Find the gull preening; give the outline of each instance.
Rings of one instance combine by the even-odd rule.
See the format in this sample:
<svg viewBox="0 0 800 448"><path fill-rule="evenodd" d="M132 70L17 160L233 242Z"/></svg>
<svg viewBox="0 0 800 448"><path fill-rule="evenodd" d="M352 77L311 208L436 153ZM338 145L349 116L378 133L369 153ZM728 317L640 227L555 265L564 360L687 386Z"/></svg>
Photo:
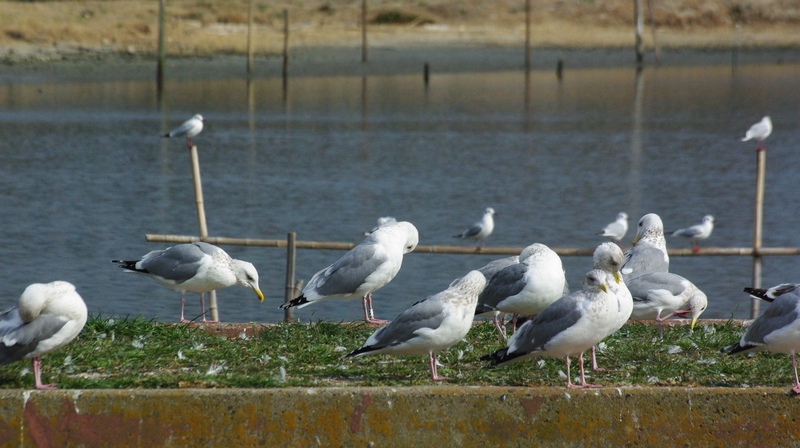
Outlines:
<svg viewBox="0 0 800 448"><path fill-rule="evenodd" d="M206 319L204 301L205 293L237 284L252 289L261 303L265 299L259 287L259 276L254 266L248 262L231 258L225 251L218 247L204 242L191 243L176 245L163 250L151 251L138 260L111 260L128 272L134 272L148 276L164 287L180 292L181 298L181 311L180 322L189 322L184 317L185 292L199 293L200 298L202 322L214 322Z"/></svg>
<svg viewBox="0 0 800 448"><path fill-rule="evenodd" d="M364 236L368 236L373 233L379 228L387 225L394 224L398 222L395 217L388 216L383 217L379 217L377 220L377 224L374 228L369 231L362 232Z"/></svg>
<svg viewBox="0 0 800 448"><path fill-rule="evenodd" d="M472 239L477 240L476 250L480 251L486 238L493 232L494 226L494 219L495 211L492 207L487 207L480 221L475 222L472 226L466 229L459 234L453 236L454 238L465 239Z"/></svg>
<svg viewBox="0 0 800 448"><path fill-rule="evenodd" d="M637 277L626 282L629 290L633 297L633 309L631 317L637 320L655 320L658 324L659 336L663 338L662 322L674 316L684 316L691 315L691 324L689 328L693 329L699 317L708 305L706 294L690 281L676 274L663 272L659 272Z"/></svg>
<svg viewBox="0 0 800 448"><path fill-rule="evenodd" d="M519 262L508 266L494 274L479 297L475 313L479 316L492 316L495 326L505 340L505 332L500 326L496 317L501 313L507 313L528 316L535 315L563 296L564 286L566 281L561 260L557 254L544 244L534 243L523 250L519 257Z"/></svg>
<svg viewBox="0 0 800 448"><path fill-rule="evenodd" d="M19 299L18 305L0 314L0 366L26 358L31 358L36 389L44 390L57 388L54 384L42 384L40 356L62 347L76 338L86 323L88 315L85 303L72 284L64 281L56 281L46 284L33 284L27 287Z"/></svg>
<svg viewBox="0 0 800 448"><path fill-rule="evenodd" d="M708 238L711 234L714 228L715 220L712 215L705 215L703 218L701 223L693 225L687 228L679 229L671 233L671 237L680 237L689 238L692 250L696 254L699 250L699 243L700 241Z"/></svg>
<svg viewBox="0 0 800 448"><path fill-rule="evenodd" d="M379 329L370 336L363 346L349 353L346 357L355 357L373 354L412 355L428 355L432 381L440 381L447 378L437 375L437 354L462 340L470 330L478 295L487 283L484 275L478 271L471 271L467 275L452 282L447 289L414 304L386 326Z"/></svg>
<svg viewBox="0 0 800 448"><path fill-rule="evenodd" d="M186 121L178 127L161 136L165 138L183 137L185 136L188 148L191 149L193 145L191 138L199 134L203 129L204 118L199 114L193 115L193 117Z"/></svg>
<svg viewBox="0 0 800 448"><path fill-rule="evenodd" d="M619 243L625 236L628 230L628 224L629 216L624 212L620 212L617 216L616 220L608 224L599 234L599 235L613 239Z"/></svg>
<svg viewBox="0 0 800 448"><path fill-rule="evenodd" d="M311 278L298 297L281 305L282 309L293 307L302 308L316 302L337 298L349 299L362 298L365 323L378 324L386 322L375 318L372 306L372 293L386 285L394 278L401 268L404 254L411 252L415 249L419 241L418 230L410 223L404 221L380 227L355 247L343 255L339 260L318 272Z"/></svg>
<svg viewBox="0 0 800 448"><path fill-rule="evenodd" d="M593 269L598 269L607 273L614 280L609 282L608 287L616 296L619 304L615 332L620 328L630 319L634 304L632 296L621 275L620 270L624 262L624 254L617 244L607 242L598 246L593 254ZM592 370L602 370L598 365L596 359L596 346L591 346Z"/></svg>
<svg viewBox="0 0 800 448"><path fill-rule="evenodd" d="M740 140L743 141L756 140L756 151L765 149L764 145L764 141L771 133L773 128L771 120L769 116L764 116L761 121L751 126L749 130L746 132L745 137Z"/></svg>
<svg viewBox="0 0 800 448"><path fill-rule="evenodd" d="M774 298L763 313L755 319L742 336L740 341L723 349L730 354L765 350L776 353L785 353L791 355L795 379L795 384L791 391L795 394L800 394L800 379L798 379L797 364L795 356L800 350L800 285L783 284L777 289L772 289L770 295ZM752 295L754 290L744 289Z"/></svg>
<svg viewBox="0 0 800 448"><path fill-rule="evenodd" d="M632 242L632 246L625 254L626 261L621 270L622 274L626 281L641 275L657 272L669 272L669 257L667 252L662 220L657 214L651 213L643 216L637 224L637 232Z"/></svg>
<svg viewBox="0 0 800 448"><path fill-rule="evenodd" d="M583 364L583 352L595 345L617 330L618 312L619 304L617 298L607 285L615 280L602 270L591 270L584 276L583 289L560 298L524 324L508 339L508 346L480 359L491 360L491 366L530 358L536 356L562 357L566 360L567 388L599 387L586 383ZM570 381L570 357L574 355L579 355L580 383L576 385Z"/></svg>

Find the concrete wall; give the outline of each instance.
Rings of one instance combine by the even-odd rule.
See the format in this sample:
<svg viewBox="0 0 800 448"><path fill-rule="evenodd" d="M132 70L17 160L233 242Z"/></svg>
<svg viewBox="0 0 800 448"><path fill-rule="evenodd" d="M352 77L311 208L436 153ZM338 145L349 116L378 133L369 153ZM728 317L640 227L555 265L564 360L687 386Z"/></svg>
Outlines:
<svg viewBox="0 0 800 448"><path fill-rule="evenodd" d="M800 446L800 398L789 395L788 389L735 389L609 388L581 391L558 388L525 388L433 386L405 388L236 389L0 391L0 443L4 446L62 447L67 446L382 446L590 446Z"/></svg>

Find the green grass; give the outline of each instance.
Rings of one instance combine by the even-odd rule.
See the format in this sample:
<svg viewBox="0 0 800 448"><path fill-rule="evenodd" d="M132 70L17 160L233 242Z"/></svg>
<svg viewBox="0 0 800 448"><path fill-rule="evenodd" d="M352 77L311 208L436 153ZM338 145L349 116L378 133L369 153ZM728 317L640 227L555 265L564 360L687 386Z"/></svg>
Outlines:
<svg viewBox="0 0 800 448"><path fill-rule="evenodd" d="M426 356L398 357L382 355L345 359L344 355L361 345L374 330L361 323L297 323L263 326L263 330L255 336L231 339L211 334L196 326L157 323L139 318L127 319L91 317L78 339L59 351L43 356L43 382L56 382L62 388L203 388L316 386L402 386L431 384ZM589 382L604 386L706 386L739 387L743 385L788 387L794 382L791 362L787 355L760 353L753 357L719 353L721 348L738 340L743 329L733 323L701 325L692 334L686 326L665 328L663 340L658 340L656 327L633 322L606 340L604 348L598 353L598 362L605 371L589 372ZM504 346L490 322L473 327L466 339L440 354L439 374L450 377L447 385L545 386L564 387L564 359L536 358L501 367L489 367L480 357ZM0 367L0 388L32 388L33 382L29 360L24 360ZM577 362L573 359L572 377L577 378Z"/></svg>

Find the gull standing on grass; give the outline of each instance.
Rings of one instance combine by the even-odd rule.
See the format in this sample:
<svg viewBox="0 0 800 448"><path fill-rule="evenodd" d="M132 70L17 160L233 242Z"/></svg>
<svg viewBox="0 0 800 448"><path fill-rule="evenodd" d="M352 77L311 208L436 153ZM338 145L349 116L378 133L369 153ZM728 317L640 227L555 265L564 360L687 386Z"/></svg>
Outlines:
<svg viewBox="0 0 800 448"><path fill-rule="evenodd" d="M792 289L788 284L784 284L778 289L773 289L772 294L773 300L762 314L755 319L747 329L738 342L722 349L730 354L765 350L776 353L785 353L791 355L795 379L795 384L791 391L795 394L800 394L800 381L798 377L796 355L800 350L800 290L796 285ZM782 294L776 295L779 290Z"/></svg>
<svg viewBox="0 0 800 448"><path fill-rule="evenodd" d="M741 139L743 141L756 140L756 151L765 150L764 141L765 139L770 136L773 128L771 120L769 116L764 116L761 121L751 126L749 130L746 132L745 137Z"/></svg>
<svg viewBox="0 0 800 448"><path fill-rule="evenodd" d="M386 326L379 329L371 335L364 345L348 354L347 357L355 357L373 354L412 355L428 354L430 371L433 382L448 379L437 374L437 354L462 340L471 328L478 295L486 283L485 277L478 271L472 271L464 277L454 280L447 289L414 304Z"/></svg>
<svg viewBox="0 0 800 448"><path fill-rule="evenodd" d="M494 226L494 215L496 214L493 208L487 206L480 221L477 222L459 234L453 236L454 238L465 239L473 239L479 241L476 247L476 251L480 251L486 238L493 232Z"/></svg>
<svg viewBox="0 0 800 448"><path fill-rule="evenodd" d="M625 253L626 261L621 270L622 275L626 281L641 275L657 272L669 272L669 261L664 234L662 221L657 214L651 213L643 216L638 222L636 235L632 241L632 247Z"/></svg>
<svg viewBox="0 0 800 448"><path fill-rule="evenodd" d="M379 228L358 245L346 253L336 262L315 274L304 288L298 297L281 305L282 309L293 307L302 308L316 302L337 298L350 299L358 297L362 298L365 322L369 324L380 324L388 321L375 319L372 304L372 293L386 285L394 278L401 268L404 254L411 252L415 249L419 241L418 231L411 223L403 221L395 224L386 225Z"/></svg>
<svg viewBox="0 0 800 448"><path fill-rule="evenodd" d="M608 224L599 234L602 236L612 238L618 243L623 239L628 230L628 224L629 216L624 212L619 212L615 221Z"/></svg>
<svg viewBox="0 0 800 448"><path fill-rule="evenodd" d="M111 260L127 272L134 272L148 276L164 287L180 292L181 298L181 312L180 323L190 322L184 318L185 292L193 292L199 294L200 298L202 322L207 323L215 322L206 319L204 301L205 293L237 284L252 289L261 303L265 298L259 287L259 276L254 266L248 262L231 258L225 251L218 247L204 242L196 242L172 246L166 249L152 251L137 260Z"/></svg>
<svg viewBox="0 0 800 448"><path fill-rule="evenodd" d="M598 269L607 273L614 280L609 282L609 290L616 295L619 304L618 311L617 320L614 326L614 333L618 330L630 319L634 305L632 296L621 275L620 270L624 262L624 256L622 251L618 245L610 242L606 242L598 246L593 255L593 269ZM596 347L592 346L591 350L592 364L592 370L603 370L598 365L596 359Z"/></svg>
<svg viewBox="0 0 800 448"><path fill-rule="evenodd" d="M691 226L687 228L679 229L671 233L671 237L680 237L689 238L692 250L696 254L699 250L699 241L706 239L710 236L713 230L715 221L714 217L711 215L705 215L703 218L701 223Z"/></svg>
<svg viewBox="0 0 800 448"><path fill-rule="evenodd" d="M164 138L172 138L185 136L187 145L190 150L193 146L191 138L199 134L203 129L204 120L201 114L197 114L178 127L167 133L161 136Z"/></svg>
<svg viewBox="0 0 800 448"><path fill-rule="evenodd" d="M691 327L692 331L699 317L706 308L708 304L706 295L690 281L676 274L670 273L652 273L629 280L625 283L633 297L633 311L631 317L636 320L654 320L658 323L659 337L663 338L662 322L674 316L684 316L691 315Z"/></svg>
<svg viewBox="0 0 800 448"><path fill-rule="evenodd" d="M535 243L523 249L519 257L520 261L501 270L492 277L479 297L475 313L479 316L492 316L496 327L505 341L505 331L500 326L497 317L500 313L508 313L529 316L535 315L563 296L564 286L566 281L560 257L545 244Z"/></svg>
<svg viewBox="0 0 800 448"><path fill-rule="evenodd" d="M583 352L595 345L614 332L618 314L619 302L609 288L609 283L615 280L602 270L592 270L585 275L582 290L570 294L559 299L521 326L509 339L507 347L485 356L480 359L491 361L490 365L497 365L539 356L562 357L566 359L567 388L583 388L600 387L586 383L583 364ZM580 374L580 384L572 384L570 377L570 359L571 355L578 355Z"/></svg>
<svg viewBox="0 0 800 448"><path fill-rule="evenodd" d="M60 348L75 339L84 327L88 316L86 305L72 284L64 281L56 281L46 284L33 284L27 287L19 299L18 305L0 314L0 366L26 358L31 358L36 390L56 389L55 384L42 384L40 356Z"/></svg>

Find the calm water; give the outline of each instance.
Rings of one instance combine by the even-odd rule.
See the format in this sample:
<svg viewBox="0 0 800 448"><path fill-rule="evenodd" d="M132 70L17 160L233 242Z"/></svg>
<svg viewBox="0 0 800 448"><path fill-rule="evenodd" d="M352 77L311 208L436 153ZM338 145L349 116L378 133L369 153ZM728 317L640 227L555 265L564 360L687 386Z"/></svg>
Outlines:
<svg viewBox="0 0 800 448"><path fill-rule="evenodd" d="M285 98L279 79L204 79L167 82L164 107L159 107L151 81L6 81L0 88L0 177L2 305L13 303L28 283L62 279L76 283L92 313L176 320L179 312L178 295L145 278L121 272L109 260L134 257L168 245L145 242L145 233L197 234L189 156L181 140L158 139L159 134L198 112L206 118L206 130L194 140L199 146L209 231L214 236L283 238L292 230L303 240L358 242L379 216L392 215L416 224L423 244L453 244L450 236L477 219L487 205L498 211L495 231L486 244L521 247L538 241L554 247L594 247L603 240L595 234L621 210L631 215L631 227L646 212L660 213L668 230L693 224L710 212L718 223L706 246L746 246L751 244L755 167L754 145L737 141L748 127L768 113L776 128L768 143L764 246L797 246L800 196L796 163L800 129L800 64L758 63L731 69L729 65L647 68L638 81L632 68L583 68L567 71L561 83L551 71L506 71L436 74L426 90L419 75L307 77L292 80ZM496 257L410 254L394 281L375 295L377 316L390 319L419 299L444 289L452 279ZM751 284L749 257L672 258L672 271L692 280L709 295L708 318L747 317L750 302L740 289ZM249 291L236 287L218 292L222 321L279 322L284 285L285 252L280 249L225 247L232 256L252 261L258 267L267 300L261 305ZM333 301L296 311L302 320L359 320L360 302ZM772 257L765 260L763 285L798 280L799 257ZM297 277L306 279L342 255L334 251L298 251ZM574 256L563 260L571 286L577 287L591 260ZM196 296L189 295L186 314L199 313ZM671 247L688 247L688 241L669 239Z"/></svg>

